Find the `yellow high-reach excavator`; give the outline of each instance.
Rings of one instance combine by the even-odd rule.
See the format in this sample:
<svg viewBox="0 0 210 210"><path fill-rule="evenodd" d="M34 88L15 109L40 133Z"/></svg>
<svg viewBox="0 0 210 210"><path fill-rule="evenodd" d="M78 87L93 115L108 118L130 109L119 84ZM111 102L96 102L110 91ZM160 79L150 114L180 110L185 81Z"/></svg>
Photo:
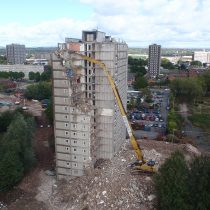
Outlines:
<svg viewBox="0 0 210 210"><path fill-rule="evenodd" d="M147 173L151 174L155 172L156 172L155 165L155 161L151 160L147 161L146 162L143 156L142 151L134 136L133 131L127 117L125 109L122 102L116 85L109 71L104 63L100 61L77 52L72 52L70 51L67 53L76 55L80 57L84 60L91 62L99 66L104 72L108 79L110 85L116 98L120 111L122 117L128 133L130 140L130 142L135 152L137 160L134 162L130 164L132 174L133 173Z"/></svg>

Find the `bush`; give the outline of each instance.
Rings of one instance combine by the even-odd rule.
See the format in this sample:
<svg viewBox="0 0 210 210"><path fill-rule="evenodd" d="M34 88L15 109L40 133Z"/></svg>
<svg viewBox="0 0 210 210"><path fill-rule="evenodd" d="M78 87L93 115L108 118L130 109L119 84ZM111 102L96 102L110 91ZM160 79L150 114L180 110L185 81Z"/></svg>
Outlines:
<svg viewBox="0 0 210 210"><path fill-rule="evenodd" d="M1 158L0 165L0 192L3 191L5 191L11 188L21 180L23 176L23 166L18 156L18 154L16 150L7 150L6 152L5 150L3 157Z"/></svg>
<svg viewBox="0 0 210 210"><path fill-rule="evenodd" d="M181 152L177 151L176 152L172 154L170 158L166 160L167 161L163 164L159 170L158 174L155 175L154 179L158 201L158 209L163 210L189 210L189 207L186 201L188 197L188 189L187 182L189 171L187 167L187 165L185 161L184 156Z"/></svg>
<svg viewBox="0 0 210 210"><path fill-rule="evenodd" d="M35 99L39 100L48 99L52 96L51 83L47 82L41 82L37 84L33 84L27 87L25 94L25 97L28 99Z"/></svg>
<svg viewBox="0 0 210 210"><path fill-rule="evenodd" d="M27 115L25 116L17 111L7 129L7 131L1 139L0 144L0 191L8 190L22 179L23 175L32 167L35 162L35 158L33 150L32 143L33 136L35 129L35 124L33 119Z"/></svg>
<svg viewBox="0 0 210 210"><path fill-rule="evenodd" d="M210 209L210 159L207 157L197 157L190 163L190 167L188 167L183 154L179 151L175 151L171 156L160 168L158 173L154 176L154 180L157 198L157 209L162 210L206 210Z"/></svg>
<svg viewBox="0 0 210 210"><path fill-rule="evenodd" d="M191 210L209 210L210 208L210 160L209 158L202 156L203 157L198 157L194 159L195 160L190 164L191 172L189 175L189 190L190 196Z"/></svg>

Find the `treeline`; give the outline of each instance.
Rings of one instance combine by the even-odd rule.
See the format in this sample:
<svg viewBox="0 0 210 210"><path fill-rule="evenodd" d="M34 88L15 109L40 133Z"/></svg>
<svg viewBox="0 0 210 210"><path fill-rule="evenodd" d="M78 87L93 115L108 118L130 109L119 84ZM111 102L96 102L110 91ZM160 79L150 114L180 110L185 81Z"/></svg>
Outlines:
<svg viewBox="0 0 210 210"><path fill-rule="evenodd" d="M46 99L50 99L52 95L52 84L49 82L38 82L40 83L33 84L28 86L26 90L24 95L25 95L26 98L30 100L32 99L41 100Z"/></svg>
<svg viewBox="0 0 210 210"><path fill-rule="evenodd" d="M187 163L184 156L182 152L178 151L172 154L170 158L166 160L164 164L160 168L158 172L154 177L154 181L155 185L157 200L157 210L209 210L210 208L210 158L202 156L194 158L190 163Z"/></svg>
<svg viewBox="0 0 210 210"><path fill-rule="evenodd" d="M132 73L136 73L142 76L147 73L146 72L145 66L146 66L148 61L140 58L134 58L130 56L128 58L128 63L130 72Z"/></svg>
<svg viewBox="0 0 210 210"><path fill-rule="evenodd" d="M35 123L34 119L31 115L20 110L10 111L3 112L0 116L0 176L0 191L5 191L10 189L22 179L25 173L31 169L35 162L35 157L32 145L35 129Z"/></svg>
<svg viewBox="0 0 210 210"><path fill-rule="evenodd" d="M40 72L35 72L37 73L33 72L29 72L29 80L33 80L37 82L42 81L49 81L51 80L52 72L52 67L49 65L48 65L44 67L44 73L43 71L40 75Z"/></svg>
<svg viewBox="0 0 210 210"><path fill-rule="evenodd" d="M171 81L170 86L171 90L175 97L182 101L186 101L189 102L194 101L201 98L205 95L210 91L210 72L207 72L202 75L198 77L194 78L181 78Z"/></svg>
<svg viewBox="0 0 210 210"><path fill-rule="evenodd" d="M162 58L161 61L161 66L165 69L167 69L172 70L178 68L178 67L179 66L175 65L166 58Z"/></svg>
<svg viewBox="0 0 210 210"><path fill-rule="evenodd" d="M145 67L147 64L147 60L146 60L139 58L134 58L130 56L129 55L128 60L129 69L131 73L135 73L135 77L134 88L136 90L140 90L138 89L144 88L148 86L148 82L147 81L144 77L144 76L146 73L147 72Z"/></svg>
<svg viewBox="0 0 210 210"><path fill-rule="evenodd" d="M25 76L26 75L22 72L16 72L10 71L8 72L4 71L0 71L0 78L2 78L9 79L7 78L14 79L23 79Z"/></svg>

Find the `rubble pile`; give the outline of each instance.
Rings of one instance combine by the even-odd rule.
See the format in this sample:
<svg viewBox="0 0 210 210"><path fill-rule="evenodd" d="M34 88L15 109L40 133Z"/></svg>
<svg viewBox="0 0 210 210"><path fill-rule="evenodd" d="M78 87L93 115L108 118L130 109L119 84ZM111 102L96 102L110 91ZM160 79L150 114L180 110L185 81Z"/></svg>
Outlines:
<svg viewBox="0 0 210 210"><path fill-rule="evenodd" d="M189 153L196 156L200 156L201 154L201 152L195 147L190 144L186 144L185 146L184 144L184 150L185 150Z"/></svg>
<svg viewBox="0 0 210 210"><path fill-rule="evenodd" d="M69 180L62 180L57 182L49 181L43 179L44 182L43 186L48 186L47 188L39 189L44 193L37 197L37 199L44 202L48 207L48 209L59 210L99 210L108 209L112 210L119 209L121 210L128 209L154 210L156 198L154 194L154 188L151 176L144 174L136 175L132 174L128 165L136 160L135 153L131 147L129 141L126 141L122 146L120 151L110 160L101 160L95 165L96 169L88 168L86 175L84 176ZM144 140L139 140L145 160L155 160L157 169L171 153L178 149L185 151L185 155L192 156L197 150L193 146L180 145L164 142L160 142ZM47 179L53 179L55 178L49 177ZM49 185L51 187L50 191Z"/></svg>
<svg viewBox="0 0 210 210"><path fill-rule="evenodd" d="M89 172L87 176L80 177L69 181L61 181L58 185L57 189L55 189L50 199L50 202L54 209L85 209L97 210L100 209L141 209L150 210L154 209L153 202L155 197L152 193L154 190L152 184L152 179L147 175L131 175L130 171L128 167L129 163L135 160L134 151L128 150L129 144L127 141L122 147L122 149L114 156L112 160L107 160L101 163L99 167ZM146 150L144 154L154 158L158 160L162 156L153 149L152 151Z"/></svg>

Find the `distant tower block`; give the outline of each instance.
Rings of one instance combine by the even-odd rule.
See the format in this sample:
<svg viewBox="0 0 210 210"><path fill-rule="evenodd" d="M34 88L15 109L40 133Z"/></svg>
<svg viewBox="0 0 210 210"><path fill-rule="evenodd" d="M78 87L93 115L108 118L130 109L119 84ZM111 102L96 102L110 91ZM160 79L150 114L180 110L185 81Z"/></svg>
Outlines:
<svg viewBox="0 0 210 210"><path fill-rule="evenodd" d="M156 44L154 44L149 46L149 52L148 69L149 77L151 78L155 78L159 76L160 71L161 59L161 46Z"/></svg>
<svg viewBox="0 0 210 210"><path fill-rule="evenodd" d="M25 45L16 44L12 44L10 45L6 45L6 49L7 63L10 64L24 64L26 57L25 52L26 54L25 49Z"/></svg>

